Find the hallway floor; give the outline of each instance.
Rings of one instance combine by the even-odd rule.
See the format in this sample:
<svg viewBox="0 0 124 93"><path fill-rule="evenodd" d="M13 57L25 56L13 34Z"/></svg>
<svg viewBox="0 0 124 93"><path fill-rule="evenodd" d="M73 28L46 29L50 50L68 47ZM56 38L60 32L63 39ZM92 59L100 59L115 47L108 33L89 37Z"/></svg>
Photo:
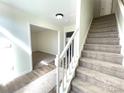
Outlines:
<svg viewBox="0 0 124 93"><path fill-rule="evenodd" d="M38 67L43 65L54 64L55 55L54 55L47 53L39 51L36 51L32 53L33 61L33 68L36 69Z"/></svg>
<svg viewBox="0 0 124 93"><path fill-rule="evenodd" d="M35 52L34 51L33 56L34 61L33 59L34 64L33 62L34 66L33 64L34 68L33 71L22 76L17 78L10 82L6 85L4 86L0 85L0 93L13 93L21 88L25 87L26 86L39 78L40 78L49 72L55 69L54 60L55 56L53 55L41 52ZM23 92L25 93L24 90Z"/></svg>

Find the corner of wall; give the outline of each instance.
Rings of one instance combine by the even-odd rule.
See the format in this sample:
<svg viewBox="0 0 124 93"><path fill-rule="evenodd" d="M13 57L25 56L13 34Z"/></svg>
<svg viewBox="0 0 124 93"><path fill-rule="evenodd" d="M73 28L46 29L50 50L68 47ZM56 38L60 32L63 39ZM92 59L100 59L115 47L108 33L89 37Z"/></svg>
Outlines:
<svg viewBox="0 0 124 93"><path fill-rule="evenodd" d="M124 21L123 23L124 19L123 14L121 12L120 5L119 7L119 3L118 1L118 6L116 12L115 12L117 23L117 25L119 33L120 41L121 49L121 53L124 58L124 31L123 32L124 27L123 29L124 23L123 25ZM124 67L124 60L123 58L123 62L122 63ZM122 21L122 22L121 23L121 21Z"/></svg>

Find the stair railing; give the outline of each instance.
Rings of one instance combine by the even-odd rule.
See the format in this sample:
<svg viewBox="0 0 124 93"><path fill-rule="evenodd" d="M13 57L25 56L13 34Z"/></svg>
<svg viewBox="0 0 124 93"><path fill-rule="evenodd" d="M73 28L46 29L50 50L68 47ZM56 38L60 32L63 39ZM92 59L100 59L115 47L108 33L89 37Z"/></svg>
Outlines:
<svg viewBox="0 0 124 93"><path fill-rule="evenodd" d="M124 0L121 0L121 1L124 6Z"/></svg>
<svg viewBox="0 0 124 93"><path fill-rule="evenodd" d="M119 7L121 8L121 11L124 11L124 0L118 0Z"/></svg>
<svg viewBox="0 0 124 93"><path fill-rule="evenodd" d="M72 81L74 74L75 76L75 70L77 66L79 57L79 51L78 53L79 47L79 41L78 43L79 39L79 29L77 29L73 34L69 41L66 45L64 49L61 54L56 56L55 62L57 71L56 81L57 83L56 93L68 93L70 87L71 79Z"/></svg>

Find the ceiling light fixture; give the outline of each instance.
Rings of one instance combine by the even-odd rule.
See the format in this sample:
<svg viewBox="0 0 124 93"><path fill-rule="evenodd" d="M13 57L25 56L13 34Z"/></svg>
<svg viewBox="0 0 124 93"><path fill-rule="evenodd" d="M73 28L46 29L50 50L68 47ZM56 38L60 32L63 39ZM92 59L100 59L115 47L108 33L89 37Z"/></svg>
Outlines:
<svg viewBox="0 0 124 93"><path fill-rule="evenodd" d="M57 19L61 19L65 16L61 13L57 13L56 15Z"/></svg>

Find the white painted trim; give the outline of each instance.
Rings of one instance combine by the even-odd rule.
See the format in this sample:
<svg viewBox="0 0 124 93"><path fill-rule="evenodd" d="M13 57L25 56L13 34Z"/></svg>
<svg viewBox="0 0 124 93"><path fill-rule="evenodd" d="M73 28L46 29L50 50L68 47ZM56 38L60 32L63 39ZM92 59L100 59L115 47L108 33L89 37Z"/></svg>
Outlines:
<svg viewBox="0 0 124 93"><path fill-rule="evenodd" d="M58 31L58 55L59 55L61 51L60 46L60 41L61 43L60 36L61 38L60 34L60 31Z"/></svg>
<svg viewBox="0 0 124 93"><path fill-rule="evenodd" d="M119 16L117 12L117 9L116 11L116 15L117 25L119 33L120 41L121 49L121 53L124 57L124 43L123 45L124 41L124 37L123 39L124 33L124 32L119 21ZM117 8L121 13L124 20L124 11L120 10L122 9L121 6L122 8L122 4L121 0L118 0L118 8ZM124 67L124 58L122 63L123 65ZM124 10L124 5L123 8Z"/></svg>
<svg viewBox="0 0 124 93"><path fill-rule="evenodd" d="M66 33L69 32L76 32L74 31L64 31L64 48L66 45L65 41L66 43ZM71 37L70 36L70 38L71 38Z"/></svg>
<svg viewBox="0 0 124 93"><path fill-rule="evenodd" d="M84 47L84 45L86 41L86 39L88 35L90 29L93 19L93 17L92 17L89 25L85 34L85 39L84 40L85 42L82 41L81 45L80 46L80 51L79 49L80 52L80 56L81 54L81 53Z"/></svg>
<svg viewBox="0 0 124 93"><path fill-rule="evenodd" d="M122 32L120 22L119 24L119 20L116 14L117 25L119 33L120 41L121 49L121 53L124 57L124 50L123 52L124 48L122 38L124 36L124 32ZM124 67L124 58L122 63L123 65Z"/></svg>
<svg viewBox="0 0 124 93"><path fill-rule="evenodd" d="M121 0L118 0L119 7L121 12L124 18L124 6Z"/></svg>
<svg viewBox="0 0 124 93"><path fill-rule="evenodd" d="M79 33L79 27L73 34L68 42L66 46L62 52L59 57L59 59L61 59L67 50L69 48L72 41L75 37L77 33L78 31Z"/></svg>

